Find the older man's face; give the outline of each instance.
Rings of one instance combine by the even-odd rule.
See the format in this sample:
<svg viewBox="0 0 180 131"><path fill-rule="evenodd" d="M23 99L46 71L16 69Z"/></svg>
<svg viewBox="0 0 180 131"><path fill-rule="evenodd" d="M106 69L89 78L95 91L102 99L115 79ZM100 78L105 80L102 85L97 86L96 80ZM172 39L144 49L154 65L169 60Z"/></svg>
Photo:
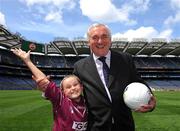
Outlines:
<svg viewBox="0 0 180 131"><path fill-rule="evenodd" d="M95 55L98 56L105 56L108 52L111 45L111 38L107 28L104 26L96 26L98 27L94 27L90 29L89 36L89 44L90 48Z"/></svg>

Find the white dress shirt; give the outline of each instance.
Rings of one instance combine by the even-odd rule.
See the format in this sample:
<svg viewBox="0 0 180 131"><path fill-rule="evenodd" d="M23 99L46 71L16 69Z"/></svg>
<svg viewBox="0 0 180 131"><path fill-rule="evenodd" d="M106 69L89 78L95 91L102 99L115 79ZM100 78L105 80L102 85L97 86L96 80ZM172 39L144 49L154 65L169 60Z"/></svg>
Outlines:
<svg viewBox="0 0 180 131"><path fill-rule="evenodd" d="M111 102L112 102L111 96L107 86L106 85L104 78L103 71L103 64L99 59L98 60L99 56L97 56L94 54L93 53L93 58L95 62L98 73L101 79L101 81L102 81L108 96ZM106 59L106 62L109 68L110 68L110 61L111 53L110 50L106 56L105 55Z"/></svg>

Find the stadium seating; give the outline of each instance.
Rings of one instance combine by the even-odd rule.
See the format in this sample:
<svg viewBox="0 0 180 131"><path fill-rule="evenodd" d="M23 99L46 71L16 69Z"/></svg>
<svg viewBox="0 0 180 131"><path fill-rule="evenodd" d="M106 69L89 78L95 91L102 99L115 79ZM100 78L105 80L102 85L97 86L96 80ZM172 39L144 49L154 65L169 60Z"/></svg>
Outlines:
<svg viewBox="0 0 180 131"><path fill-rule="evenodd" d="M0 76L0 90L31 90L36 88L36 84L34 82L31 78L22 77L18 76L19 77L15 76L1 75Z"/></svg>
<svg viewBox="0 0 180 131"><path fill-rule="evenodd" d="M151 87L158 89L166 89L173 90L180 89L180 57L134 57L135 64L142 78L143 78L148 82ZM34 89L36 86L34 82L32 81L31 77L31 73L20 59L14 55L11 51L3 49L0 49L0 89L2 90L7 89L11 90L12 89L17 89L17 90L21 89L25 90ZM51 76L59 86L60 81L65 75L73 73L72 72L74 63L84 57L72 56L55 56L37 55L33 54L32 56L31 54L31 59L35 65L36 64L46 75L51 75Z"/></svg>

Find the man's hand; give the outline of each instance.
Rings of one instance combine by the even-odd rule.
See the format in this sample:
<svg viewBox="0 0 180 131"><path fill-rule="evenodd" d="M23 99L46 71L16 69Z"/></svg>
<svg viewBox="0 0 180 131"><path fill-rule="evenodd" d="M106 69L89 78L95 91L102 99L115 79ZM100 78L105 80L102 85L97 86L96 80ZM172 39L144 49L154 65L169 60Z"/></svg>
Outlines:
<svg viewBox="0 0 180 131"><path fill-rule="evenodd" d="M155 96L151 96L151 98L148 104L146 105L141 106L139 109L135 110L135 112L139 112L143 113L150 112L154 110L156 106L156 100Z"/></svg>

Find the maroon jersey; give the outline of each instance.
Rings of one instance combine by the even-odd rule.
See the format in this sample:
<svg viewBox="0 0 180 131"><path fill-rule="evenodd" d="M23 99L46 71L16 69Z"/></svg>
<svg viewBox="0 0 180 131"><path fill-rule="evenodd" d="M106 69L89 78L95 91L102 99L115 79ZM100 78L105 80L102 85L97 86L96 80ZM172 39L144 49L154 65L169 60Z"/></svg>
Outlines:
<svg viewBox="0 0 180 131"><path fill-rule="evenodd" d="M53 106L53 107L54 122L53 131L85 131L87 127L87 110L85 104L84 98L82 97L80 101L81 102L75 102L70 99L64 95L64 94L59 87L58 89L53 81L48 86L45 92L45 97L50 100Z"/></svg>

